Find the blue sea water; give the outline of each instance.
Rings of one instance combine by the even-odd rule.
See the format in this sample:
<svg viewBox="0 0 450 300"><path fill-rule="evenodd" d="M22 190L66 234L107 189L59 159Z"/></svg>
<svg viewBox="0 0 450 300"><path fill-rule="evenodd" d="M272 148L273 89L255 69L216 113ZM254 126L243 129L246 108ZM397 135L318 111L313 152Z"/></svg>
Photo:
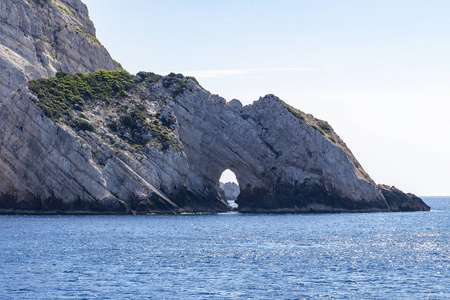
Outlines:
<svg viewBox="0 0 450 300"><path fill-rule="evenodd" d="M319 214L245 214L235 213L208 215L154 216L0 216L0 299L272 299L450 299L450 197L444 198L423 198L432 208L432 212L396 213Z"/></svg>

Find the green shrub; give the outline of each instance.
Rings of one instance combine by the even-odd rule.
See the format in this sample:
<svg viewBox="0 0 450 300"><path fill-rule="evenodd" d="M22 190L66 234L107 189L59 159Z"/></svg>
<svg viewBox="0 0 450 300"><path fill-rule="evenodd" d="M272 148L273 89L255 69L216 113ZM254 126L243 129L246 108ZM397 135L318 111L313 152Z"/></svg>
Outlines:
<svg viewBox="0 0 450 300"><path fill-rule="evenodd" d="M90 38L99 44L101 44L101 42L95 37L89 34L90 33L85 33L82 29L77 26L73 26L74 29L85 36Z"/></svg>
<svg viewBox="0 0 450 300"><path fill-rule="evenodd" d="M161 125L159 119L160 115L159 112L150 124L148 121L149 117L145 111L146 108L144 104L140 103L136 103L133 108L123 110L123 114L119 118L119 120L108 123L108 127L115 132L135 148L139 146L143 146L149 143L148 134L149 134L158 141L157 144L161 146L163 151L166 151L171 146L179 150L179 147L170 136L170 130L167 126ZM124 133L128 131L128 135ZM171 122L168 119L167 122Z"/></svg>
<svg viewBox="0 0 450 300"><path fill-rule="evenodd" d="M150 84L158 82L162 77L163 76L150 72L144 72L140 71L142 72L137 73L137 77L138 75L142 80L142 81L147 83Z"/></svg>
<svg viewBox="0 0 450 300"><path fill-rule="evenodd" d="M300 119L304 122L305 122L305 118L300 112L288 105L285 105L289 112L290 112L295 116Z"/></svg>
<svg viewBox="0 0 450 300"><path fill-rule="evenodd" d="M322 130L318 127L314 125L310 126L312 127L316 130L320 132L324 137L325 135L325 134L323 130Z"/></svg>
<svg viewBox="0 0 450 300"><path fill-rule="evenodd" d="M56 5L61 11L63 11L67 14L71 16L74 16L74 14L70 11L64 7L60 5L55 2L53 2L55 6Z"/></svg>
<svg viewBox="0 0 450 300"><path fill-rule="evenodd" d="M116 67L118 71L124 71L125 69L123 67L118 61L114 60L113 60Z"/></svg>
<svg viewBox="0 0 450 300"><path fill-rule="evenodd" d="M112 122L107 123L107 126L114 132L118 132L120 128L120 124L116 121L112 121Z"/></svg>
<svg viewBox="0 0 450 300"><path fill-rule="evenodd" d="M327 132L331 131L331 126L325 123L319 123L319 127L324 131Z"/></svg>
<svg viewBox="0 0 450 300"><path fill-rule="evenodd" d="M133 129L137 128L137 127L134 122L132 117L131 114L125 114L127 115L122 115L120 118L120 124L125 127Z"/></svg>
<svg viewBox="0 0 450 300"><path fill-rule="evenodd" d="M84 105L84 100L89 99L97 99L107 101L113 97L125 97L136 84L133 79L132 75L125 71L107 71L101 70L93 73L83 74L79 73L73 74L58 72L54 78L33 80L28 82L28 86L31 92L38 97L38 106L42 109L46 116L53 120L57 120L63 116L70 116L72 113L72 109L81 110Z"/></svg>
<svg viewBox="0 0 450 300"><path fill-rule="evenodd" d="M74 110L83 111L83 106L80 104L75 104L73 107Z"/></svg>
<svg viewBox="0 0 450 300"><path fill-rule="evenodd" d="M185 78L193 81L198 84L199 84L198 80L194 77L190 76L188 76Z"/></svg>
<svg viewBox="0 0 450 300"><path fill-rule="evenodd" d="M159 120L160 119L162 126L169 128L176 122L176 120L175 116L171 114L172 115L170 115L166 117L162 117L158 116Z"/></svg>
<svg viewBox="0 0 450 300"><path fill-rule="evenodd" d="M174 97L179 95L183 93L184 91L188 89L188 86L182 74L180 74L170 73L170 74L163 78L163 87L166 88L173 88L172 93Z"/></svg>
<svg viewBox="0 0 450 300"><path fill-rule="evenodd" d="M169 129L164 126L160 126L152 124L148 124L148 128L152 134L159 142L162 146L162 150L165 151L171 146L175 148L177 148L177 147L171 139L167 130Z"/></svg>
<svg viewBox="0 0 450 300"><path fill-rule="evenodd" d="M94 126L92 124L85 120L80 118L78 118L74 120L74 124L75 126L78 130L87 131L95 132L96 130Z"/></svg>

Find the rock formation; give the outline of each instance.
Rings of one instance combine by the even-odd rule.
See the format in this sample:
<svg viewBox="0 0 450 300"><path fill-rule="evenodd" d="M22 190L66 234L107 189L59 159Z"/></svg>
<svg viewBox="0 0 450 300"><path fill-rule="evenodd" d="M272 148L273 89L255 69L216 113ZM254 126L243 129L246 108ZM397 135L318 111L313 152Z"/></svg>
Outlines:
<svg viewBox="0 0 450 300"><path fill-rule="evenodd" d="M235 173L241 189L237 202L241 212L304 212L389 211L389 207L384 197L374 183L361 167L346 146L327 123L292 108L273 95L268 95L250 105L243 107L237 99L227 103L222 98L210 94L194 83L190 81L191 92L187 92L168 103L180 123L179 135L193 175L187 178L190 190L202 191L209 198L216 194L219 177L225 169L229 169ZM203 174L203 178L198 178L196 174Z"/></svg>
<svg viewBox="0 0 450 300"><path fill-rule="evenodd" d="M220 191L218 192L223 192L223 197L221 193L221 195L223 199L230 200L236 200L240 192L239 186L235 183L234 182L230 182L224 183L220 182Z"/></svg>
<svg viewBox="0 0 450 300"><path fill-rule="evenodd" d="M398 189L392 186L392 187L385 185L378 185L377 187L380 189L387 202L389 206L392 211L413 211L430 210L430 207L425 204L421 199L414 195L409 193L404 193Z"/></svg>
<svg viewBox="0 0 450 300"><path fill-rule="evenodd" d="M9 94L17 89L28 80L45 77L53 77L57 71L70 72L92 72L100 69L111 70L116 70L116 66L108 52L95 37L95 28L88 15L87 7L79 0L1 0L0 5L0 103L5 101Z"/></svg>
<svg viewBox="0 0 450 300"><path fill-rule="evenodd" d="M380 211L430 210L419 198L390 187L376 185L328 123L291 107L272 94L244 107L237 99L228 102L202 88L195 79L172 73L167 76L141 72L133 76L124 71L99 71L88 74L64 74L116 68L106 50L95 40L95 32L84 5L79 0L39 1L6 0L0 4L2 21L0 38L1 94L5 99L0 107L0 213L156 213L221 212L231 209L219 194L219 178L224 170L231 169L236 175L241 190L237 201L240 212L355 212ZM56 74L56 78L35 80L25 84L27 79L48 77ZM13 35L23 35L25 39L15 40Z"/></svg>
<svg viewBox="0 0 450 300"><path fill-rule="evenodd" d="M18 91L0 107L0 145L0 205L4 212L31 211L82 213L164 213L225 211L229 208L219 195L219 177L225 169L230 169L235 173L241 189L237 202L242 212L339 212L399 210L403 206L396 199L391 207L382 192L364 171L345 145L328 124L292 108L273 95L263 97L252 105L243 106L236 100L229 102L204 90L194 79L173 74L163 77L150 73L141 73L135 78L125 72L98 72L91 74L79 75L60 74L54 79L34 81ZM74 87L86 85L80 81L97 86L96 79L109 94L80 91ZM63 103L49 101L55 92ZM77 93L90 94L80 102ZM426 209L419 199L417 210ZM73 90L69 90L68 83L73 85ZM65 85L61 93L59 85ZM410 200L401 197L400 202ZM115 92L112 87L120 87Z"/></svg>

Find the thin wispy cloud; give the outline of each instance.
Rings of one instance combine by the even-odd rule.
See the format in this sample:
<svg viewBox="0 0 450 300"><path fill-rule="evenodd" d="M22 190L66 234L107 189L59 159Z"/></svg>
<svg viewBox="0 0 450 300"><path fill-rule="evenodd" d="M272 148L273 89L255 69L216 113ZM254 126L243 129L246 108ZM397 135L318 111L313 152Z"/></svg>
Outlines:
<svg viewBox="0 0 450 300"><path fill-rule="evenodd" d="M307 71L313 69L307 68L262 68L258 69L230 69L208 70L197 70L185 72L182 74L188 74L194 76L198 78L221 78L226 77L247 76L254 75L260 73L286 71Z"/></svg>

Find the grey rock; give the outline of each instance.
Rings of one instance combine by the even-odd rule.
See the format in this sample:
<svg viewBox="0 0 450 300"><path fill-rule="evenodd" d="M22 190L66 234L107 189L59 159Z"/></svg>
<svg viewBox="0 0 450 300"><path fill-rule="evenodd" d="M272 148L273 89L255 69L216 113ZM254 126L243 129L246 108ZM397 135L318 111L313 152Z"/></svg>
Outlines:
<svg viewBox="0 0 450 300"><path fill-rule="evenodd" d="M0 206L3 213L20 212L63 213L67 212L76 213L165 213L170 212L177 213L181 210L164 195L148 182L149 177L159 174L156 170L148 170L157 167L147 162L140 164L134 156L122 151L117 153L109 146L101 141L97 135L87 132L75 132L67 126L53 124L33 102L33 97L22 89L0 107L0 139L1 143L0 154ZM146 178L139 175L143 171L148 174Z"/></svg>
<svg viewBox="0 0 450 300"><path fill-rule="evenodd" d="M34 1L20 0L1 0L0 5L0 103L5 101L11 92L15 91L28 80L54 76L57 71L76 73L92 72L100 69L111 70L116 70L115 64L108 52L95 37L95 28L89 17L87 7L79 0Z"/></svg>
<svg viewBox="0 0 450 300"><path fill-rule="evenodd" d="M241 102L239 100L235 99L232 100L226 104L227 107L236 112L240 112L243 106Z"/></svg>
<svg viewBox="0 0 450 300"><path fill-rule="evenodd" d="M235 173L241 189L237 202L241 212L315 212L348 211L390 211L386 201L371 179L364 171L339 137L329 128L329 133L322 134L316 128L324 123L298 111L304 120L290 112L286 104L273 95L266 96L237 112L227 105L222 98L210 94L198 87L172 101L172 108L181 126L179 133L193 175L202 174L204 179L191 175L188 184L191 190L202 191L211 191L211 196L217 193L219 177L224 170L229 169Z"/></svg>
<svg viewBox="0 0 450 300"><path fill-rule="evenodd" d="M392 212L393 211L399 212L406 211L429 211L430 207L423 202L420 198L414 195L409 193L405 193L398 189L393 186L381 185L376 186L380 189L386 200Z"/></svg>
<svg viewBox="0 0 450 300"><path fill-rule="evenodd" d="M227 198L223 189L221 188L219 188L219 192L220 198L226 200L224 199L228 199Z"/></svg>
<svg viewBox="0 0 450 300"><path fill-rule="evenodd" d="M236 200L240 192L239 186L236 183L232 182L229 182L225 183L220 183L220 188L219 192L222 192L224 193L220 195L224 198L222 199L231 200Z"/></svg>

